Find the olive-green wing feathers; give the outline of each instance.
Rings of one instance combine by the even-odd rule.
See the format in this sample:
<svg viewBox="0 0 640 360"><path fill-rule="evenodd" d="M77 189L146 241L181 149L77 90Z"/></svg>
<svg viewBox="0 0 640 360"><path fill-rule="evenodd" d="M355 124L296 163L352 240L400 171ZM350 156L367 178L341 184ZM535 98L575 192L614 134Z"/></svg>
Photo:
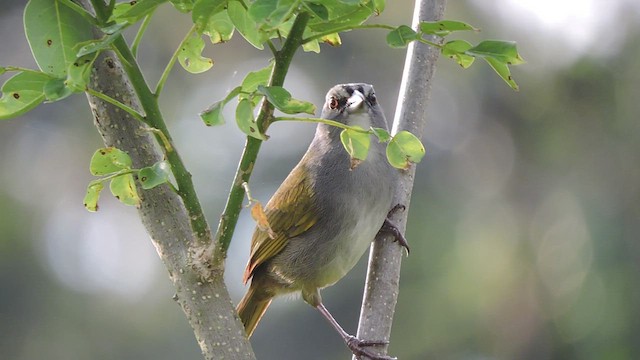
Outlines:
<svg viewBox="0 0 640 360"><path fill-rule="evenodd" d="M254 270L260 265L280 252L285 246L290 238L296 237L308 230L317 222L316 211L314 211L313 200L314 194L308 177L304 174L306 169L298 165L289 175L267 204L265 208L265 213L270 227L275 235L274 239L270 237L267 231L256 228L252 238L250 258L243 277L243 282L246 283L253 275Z"/></svg>

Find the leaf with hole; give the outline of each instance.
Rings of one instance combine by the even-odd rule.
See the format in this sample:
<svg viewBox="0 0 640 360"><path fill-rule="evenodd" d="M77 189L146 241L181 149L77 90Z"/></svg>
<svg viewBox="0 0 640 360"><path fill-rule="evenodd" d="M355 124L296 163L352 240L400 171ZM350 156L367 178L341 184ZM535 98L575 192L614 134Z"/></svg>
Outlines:
<svg viewBox="0 0 640 360"><path fill-rule="evenodd" d="M279 110L287 114L294 114L301 113L314 114L316 109L314 104L308 102L295 99L292 98L290 93L284 88L277 86L272 86L268 87L260 85L258 87L258 91L266 96L267 100Z"/></svg>
<svg viewBox="0 0 640 360"><path fill-rule="evenodd" d="M411 133L403 130L397 133L391 140L387 146L386 153L389 163L393 166L400 169L406 169L413 163L419 163L425 154L425 148L419 139Z"/></svg>
<svg viewBox="0 0 640 360"><path fill-rule="evenodd" d="M178 60L184 69L191 73L196 74L204 72L210 69L213 65L213 60L202 56L202 52L205 46L204 41L198 34L187 39L182 44L178 56Z"/></svg>
<svg viewBox="0 0 640 360"><path fill-rule="evenodd" d="M119 171L131 168L132 164L131 159L127 153L114 147L107 147L96 150L90 161L90 171L92 175L97 176L112 174Z"/></svg>
<svg viewBox="0 0 640 360"><path fill-rule="evenodd" d="M125 205L134 206L139 206L140 200L135 186L134 177L130 174L124 174L115 177L111 180L110 189L113 195Z"/></svg>
<svg viewBox="0 0 640 360"><path fill-rule="evenodd" d="M150 189L162 184L167 183L169 179L171 172L171 168L169 163L165 160L156 163L151 166L140 169L138 173L138 178L140 182L143 189Z"/></svg>

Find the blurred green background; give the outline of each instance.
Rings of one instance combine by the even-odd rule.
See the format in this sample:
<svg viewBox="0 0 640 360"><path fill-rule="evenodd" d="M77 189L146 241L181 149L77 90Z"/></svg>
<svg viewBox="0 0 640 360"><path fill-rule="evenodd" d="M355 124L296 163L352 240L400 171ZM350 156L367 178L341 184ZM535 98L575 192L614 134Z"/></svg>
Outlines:
<svg viewBox="0 0 640 360"><path fill-rule="evenodd" d="M481 62L466 71L447 59L439 60L424 137L428 157L419 165L410 211L407 234L413 254L405 259L390 352L403 360L442 359L639 359L640 355L640 65L640 4L635 0L568 0L562 1L472 0L449 1L446 18L468 21L483 32L464 36L473 42L491 38L515 40L528 64L512 69L522 91L515 93ZM200 359L199 349L179 307L171 300L173 291L164 268L132 208L122 206L109 196L103 196L99 213L89 214L82 205L91 153L102 145L82 95L58 103L43 105L24 116L0 124L0 359ZM171 130L194 180L212 227L216 226L244 140L232 121L223 127L205 128L196 114L238 84L247 72L267 65L267 56L248 45L238 35L228 44L207 47L206 54L217 62L211 71L196 77L176 67L161 100ZM286 84L295 96L321 105L326 89L340 82L368 82L374 84L388 118L392 119L406 53L386 47L382 31L348 32L339 48L323 46L321 54L298 54ZM348 349L318 313L298 299L279 299L273 304L252 338L259 359L347 359ZM314 125L285 123L272 126L251 183L254 197L266 201L307 148ZM149 80L154 82L189 26L190 18L164 5L143 41L140 58ZM3 0L0 15L0 65L35 66L22 30L23 0ZM355 333L365 271L366 256L347 278L323 292L325 303L347 330ZM228 255L227 283L235 302L245 290L240 282L253 224L245 211ZM395 1L376 22L411 23L412 3ZM234 118L229 106L226 119Z"/></svg>

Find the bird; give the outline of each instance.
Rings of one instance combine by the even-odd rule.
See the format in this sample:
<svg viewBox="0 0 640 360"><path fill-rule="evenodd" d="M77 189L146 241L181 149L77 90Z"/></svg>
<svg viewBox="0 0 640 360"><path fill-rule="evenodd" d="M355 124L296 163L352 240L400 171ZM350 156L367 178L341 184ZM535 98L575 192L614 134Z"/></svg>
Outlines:
<svg viewBox="0 0 640 360"><path fill-rule="evenodd" d="M257 225L251 241L250 256L243 278L244 283L251 281L249 288L236 309L249 338L275 296L300 292L303 300L320 312L340 335L354 355L379 360L394 359L372 353L367 347L386 342L361 340L346 332L333 317L323 304L319 289L333 285L352 269L380 231L392 231L398 242L408 250L408 245L404 237L387 217L392 208L393 184L397 171L386 159L385 144L376 140L372 141L365 161L354 163L341 143L340 134L343 129L324 123L318 123L313 140L303 157L276 191L263 209L271 231ZM364 129L375 127L388 130L387 122L372 85L361 83L338 84L328 91L320 118L336 121L349 126L358 126Z"/></svg>

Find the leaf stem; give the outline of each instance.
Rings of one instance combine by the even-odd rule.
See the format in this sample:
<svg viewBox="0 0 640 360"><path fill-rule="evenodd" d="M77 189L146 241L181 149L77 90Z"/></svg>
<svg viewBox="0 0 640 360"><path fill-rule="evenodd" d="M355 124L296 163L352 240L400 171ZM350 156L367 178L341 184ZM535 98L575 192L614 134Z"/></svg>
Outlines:
<svg viewBox="0 0 640 360"><path fill-rule="evenodd" d="M131 51L134 57L137 57L138 48L144 34L152 18L152 16L155 11L155 9L147 15L140 26L132 43L131 47Z"/></svg>
<svg viewBox="0 0 640 360"><path fill-rule="evenodd" d="M173 143L159 107L156 95L150 90L136 61L124 38L120 35L114 42L112 46L122 61L124 69L127 74L144 110L146 122L149 126L164 134L163 138L154 131L157 142L162 143L166 140L169 144ZM211 239L211 234L194 187L191 177L174 145L168 148L164 145L163 149L167 160L170 164L176 181L178 195L181 197L189 216L191 226L198 241L203 244L208 244Z"/></svg>
<svg viewBox="0 0 640 360"><path fill-rule="evenodd" d="M174 52L170 59L161 76L156 86L154 93L155 97L159 98L160 95L168 78L169 74L176 62L179 54L183 45L196 30L196 26L193 25Z"/></svg>
<svg viewBox="0 0 640 360"><path fill-rule="evenodd" d="M375 28L380 29L393 30L397 28L391 25L381 24L363 24L354 26L352 25L341 27L336 28L330 31L327 31L310 36L302 40L302 44L305 44L311 41L319 39L325 36L330 35L336 33L344 32L358 29L362 29Z"/></svg>
<svg viewBox="0 0 640 360"><path fill-rule="evenodd" d="M332 120L320 118L300 117L277 117L273 119L273 122L282 121L293 121L302 122L317 123L321 123L336 127L347 130L351 130L362 133L367 133L372 134L372 131L368 129L364 129L360 127L356 126L351 126Z"/></svg>
<svg viewBox="0 0 640 360"><path fill-rule="evenodd" d="M433 42L430 41L423 38L420 38L416 40L418 41L425 44L435 47L439 49L443 49L444 47L444 45ZM471 56L473 56L472 54Z"/></svg>
<svg viewBox="0 0 640 360"><path fill-rule="evenodd" d="M99 92L90 88L86 88L85 91L89 94L117 107L126 112L138 120L146 124L148 124L144 116L129 106L109 96Z"/></svg>

